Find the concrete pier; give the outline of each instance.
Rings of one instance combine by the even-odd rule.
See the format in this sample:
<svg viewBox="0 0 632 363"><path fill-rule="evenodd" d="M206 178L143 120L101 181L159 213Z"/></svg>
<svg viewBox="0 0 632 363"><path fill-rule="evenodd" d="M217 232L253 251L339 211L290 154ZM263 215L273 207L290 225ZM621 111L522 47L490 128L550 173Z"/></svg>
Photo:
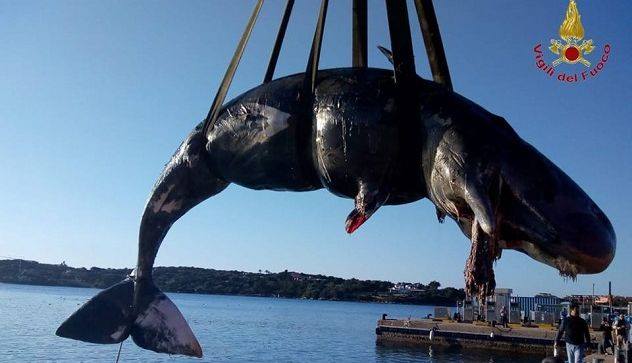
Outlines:
<svg viewBox="0 0 632 363"><path fill-rule="evenodd" d="M382 319L377 322L376 334L378 344L405 345L431 345L435 347L487 349L514 353L538 355L542 357L552 356L555 337L557 333L557 328L551 326L541 327L524 327L517 324L510 324L508 328L481 323L461 323L448 320L436 320L430 319L408 320ZM601 340L601 332L591 332L592 340L596 342Z"/></svg>

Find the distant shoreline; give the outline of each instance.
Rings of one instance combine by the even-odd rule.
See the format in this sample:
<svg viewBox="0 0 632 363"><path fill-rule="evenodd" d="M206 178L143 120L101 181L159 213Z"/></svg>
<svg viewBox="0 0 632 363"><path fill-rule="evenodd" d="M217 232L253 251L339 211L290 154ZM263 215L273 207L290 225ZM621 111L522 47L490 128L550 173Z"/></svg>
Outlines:
<svg viewBox="0 0 632 363"><path fill-rule="evenodd" d="M211 293L201 293L183 292L167 291L168 294L182 294L189 295L208 296L231 297L261 298L268 299L297 300L314 301L335 302L369 304L392 305L408 305L424 307L453 307L454 304L446 305L424 304L401 303L397 302L364 301L344 300L307 299L307 298L282 297L251 295L225 294ZM26 286L50 288L60 287L64 288L83 289L88 289L103 290L103 289L92 287L67 286L63 285L46 285L8 282L0 281L0 285Z"/></svg>
<svg viewBox="0 0 632 363"><path fill-rule="evenodd" d="M208 269L191 267L155 267L154 272L155 283L164 291L175 293L206 294L210 295L233 296L264 297L333 301L369 302L435 306L452 306L465 296L463 289L447 288L440 288L440 284L434 281L427 285L418 283L405 285L416 287L408 291L393 291L395 284L389 281L346 279L322 275L315 275L286 271L274 273L268 271L257 273ZM0 282L23 285L77 287L104 289L126 278L132 269L75 268L62 264L46 264L25 260L0 260Z"/></svg>

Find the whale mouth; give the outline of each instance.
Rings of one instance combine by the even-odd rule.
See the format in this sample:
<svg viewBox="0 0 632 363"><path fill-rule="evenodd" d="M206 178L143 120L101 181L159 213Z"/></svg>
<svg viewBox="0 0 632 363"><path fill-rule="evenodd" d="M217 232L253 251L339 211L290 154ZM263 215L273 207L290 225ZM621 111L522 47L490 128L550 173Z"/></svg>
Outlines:
<svg viewBox="0 0 632 363"><path fill-rule="evenodd" d="M512 249L521 252L538 261L557 269L562 276L571 278L574 280L579 273L585 269L583 267L561 255L555 256L538 247L535 243L528 241L520 240L508 242L503 240L498 242L499 247L503 249Z"/></svg>

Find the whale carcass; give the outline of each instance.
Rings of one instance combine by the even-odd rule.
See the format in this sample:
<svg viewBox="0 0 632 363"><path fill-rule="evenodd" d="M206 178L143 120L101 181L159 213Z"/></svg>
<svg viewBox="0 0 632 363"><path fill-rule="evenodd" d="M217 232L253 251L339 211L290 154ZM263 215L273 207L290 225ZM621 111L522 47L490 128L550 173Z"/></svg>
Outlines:
<svg viewBox="0 0 632 363"><path fill-rule="evenodd" d="M495 287L493 261L500 258L502 249L517 250L558 269L565 276L602 272L614 258L616 240L614 231L607 217L579 186L537 150L519 137L506 121L469 100L434 83L416 77L406 95L397 92L392 71L372 68L344 68L319 71L314 94L307 105L301 99L304 73L281 78L252 89L226 104L208 135L199 124L178 148L156 183L145 208L140 226L138 264L133 276L94 297L64 322L56 332L60 336L96 343L118 343L131 336L139 346L159 352L201 356L201 348L190 328L174 304L152 282L152 269L159 246L172 224L193 207L234 183L248 188L290 191L306 191L325 188L336 195L354 200L354 206L345 223L347 232L353 232L382 206L408 203L427 198L435 205L439 221L450 216L472 243L465 270L466 291L472 295L488 296Z"/></svg>

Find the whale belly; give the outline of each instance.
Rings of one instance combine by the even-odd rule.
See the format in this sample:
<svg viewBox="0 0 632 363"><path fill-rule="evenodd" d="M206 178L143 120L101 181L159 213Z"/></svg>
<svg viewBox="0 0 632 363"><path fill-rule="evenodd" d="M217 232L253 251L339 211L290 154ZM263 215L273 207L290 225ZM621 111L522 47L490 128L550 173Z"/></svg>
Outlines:
<svg viewBox="0 0 632 363"><path fill-rule="evenodd" d="M364 189L367 193L387 195L386 204L399 204L411 202L423 197L423 185L420 173L421 151L414 148L402 137L403 133L417 132L419 124L400 111L391 74L358 73L351 76L323 79L319 85L314 102L313 141L313 162L323 185L334 194L350 198L365 198L359 194ZM411 166L402 162L411 159L408 155L416 156Z"/></svg>
<svg viewBox="0 0 632 363"><path fill-rule="evenodd" d="M301 96L303 88L303 75L288 76L257 87L236 98L225 106L209 136L208 153L211 168L226 181L254 189L288 190L297 191L325 188L339 196L355 198L361 188L373 191L382 191L389 195L386 204L408 203L424 196L423 177L420 172L421 152L407 144L401 134L417 134L402 125L420 124L398 110L400 106L395 95L392 72L383 70L334 69L320 72L309 110ZM412 163L401 163L410 159L407 155L416 156Z"/></svg>
<svg viewBox="0 0 632 363"><path fill-rule="evenodd" d="M290 107L285 107L256 102L246 101L228 106L218 119L213 130L209 136L209 160L213 169L225 180L252 189L304 191L322 188L309 159L310 147L306 133L311 127L309 121L299 117L300 113Z"/></svg>

